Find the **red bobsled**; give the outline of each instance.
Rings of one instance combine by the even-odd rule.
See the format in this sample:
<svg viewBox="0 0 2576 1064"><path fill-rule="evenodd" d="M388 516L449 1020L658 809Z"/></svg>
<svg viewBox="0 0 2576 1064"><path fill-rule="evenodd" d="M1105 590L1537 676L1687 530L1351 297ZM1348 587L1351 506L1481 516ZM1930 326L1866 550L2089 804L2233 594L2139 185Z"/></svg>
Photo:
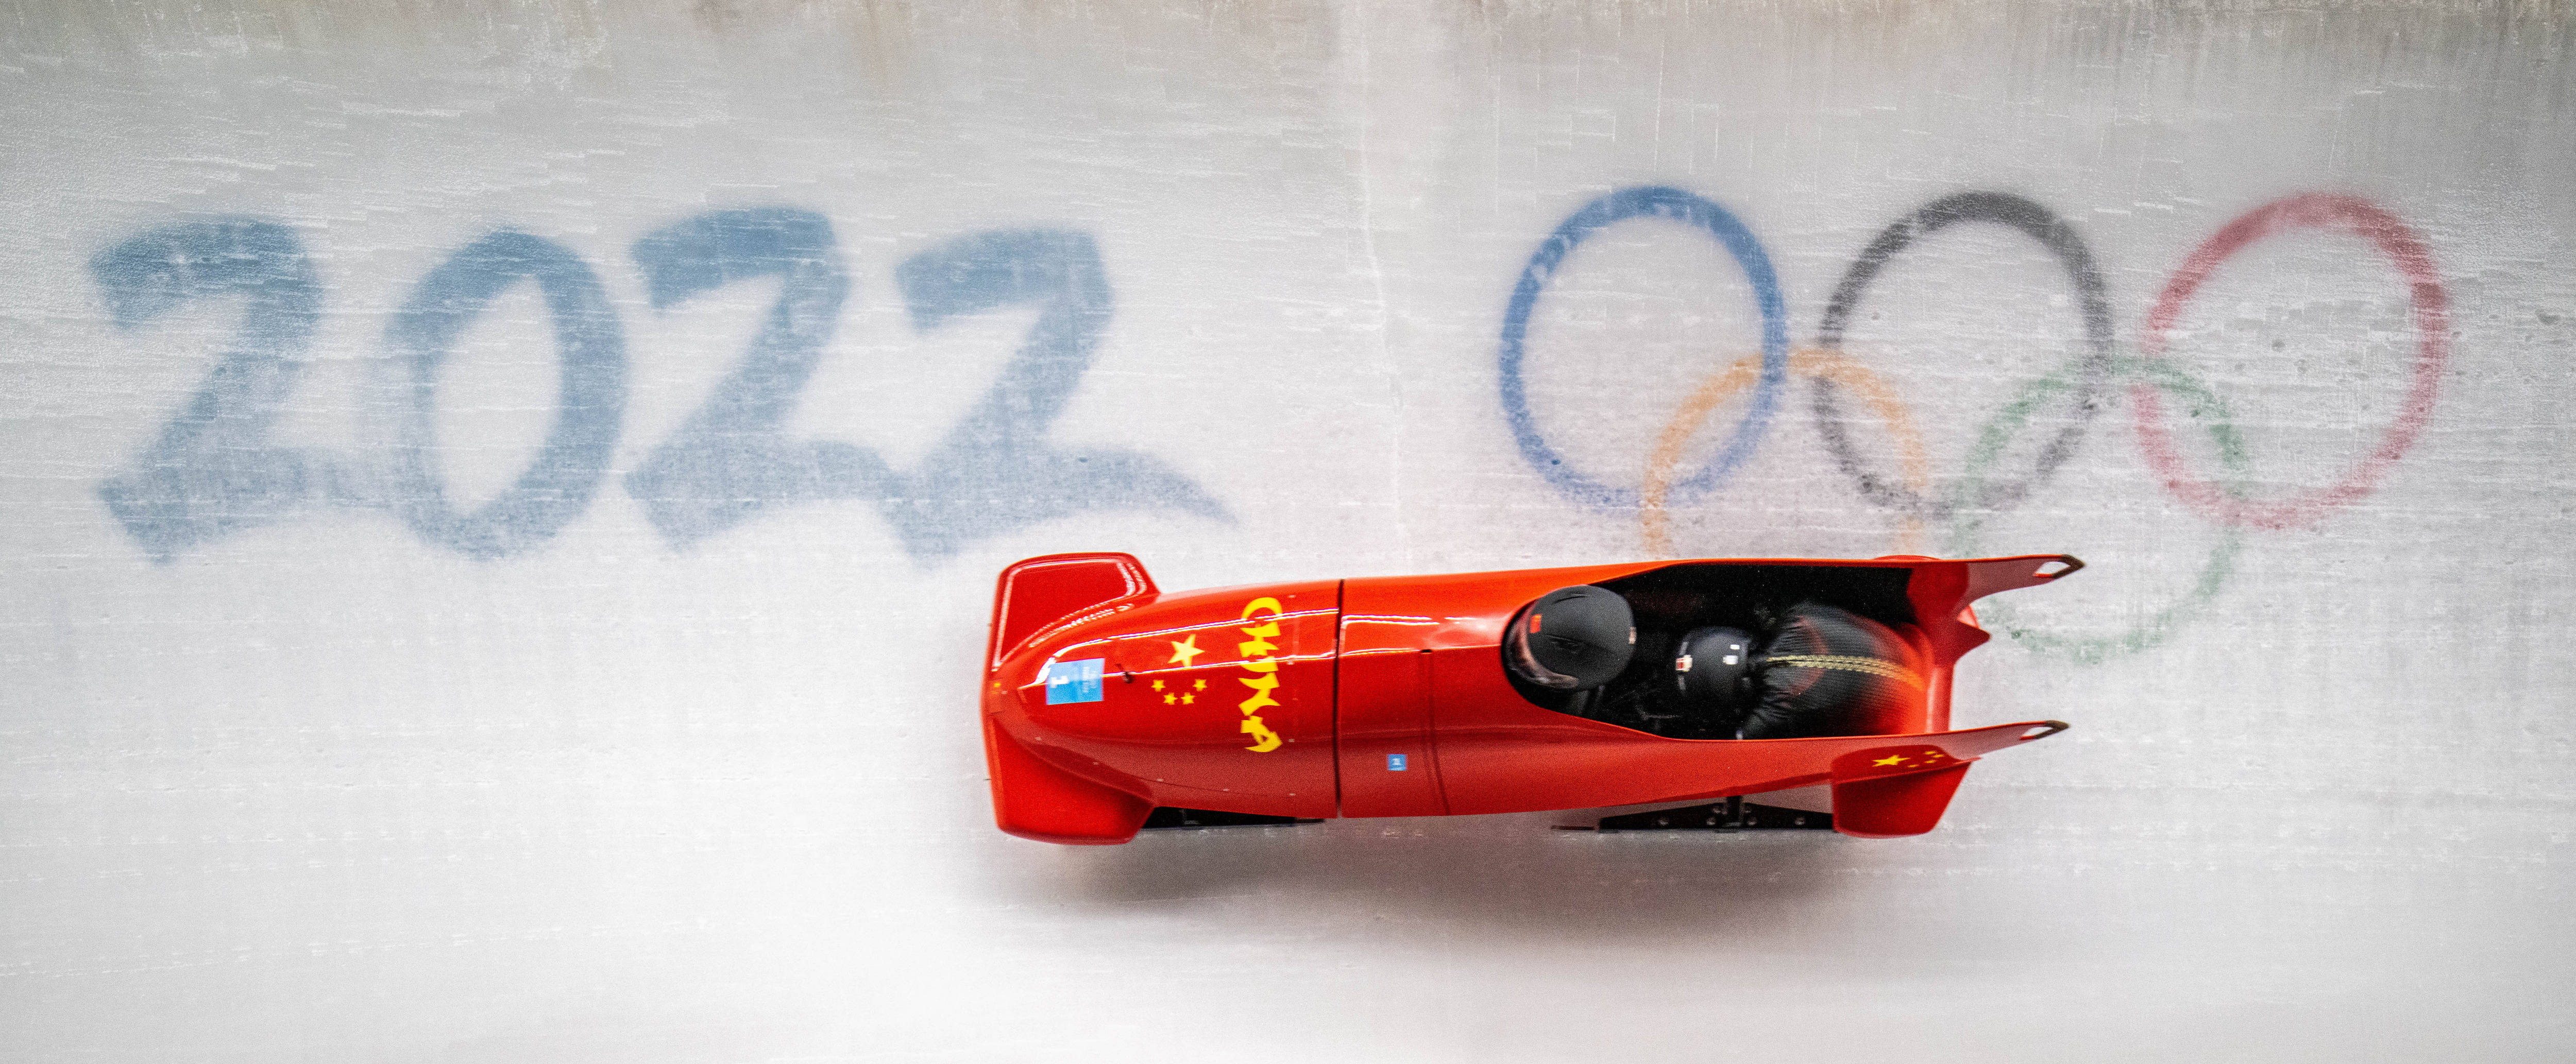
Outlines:
<svg viewBox="0 0 2576 1064"><path fill-rule="evenodd" d="M1521 812L1724 801L1684 813L1690 826L1779 827L1785 810L1813 810L1794 819L1864 838L1921 834L1936 825L1971 761L1986 753L2064 729L2052 720L1949 731L1952 663L1988 638L1967 607L1987 594L2046 583L2083 565L2064 554L1972 560L1698 560L1465 574L1319 581L1162 593L1132 555L1105 553L1044 556L1015 563L1000 574L985 664L983 724L997 824L1013 836L1066 844L1122 844L1145 826ZM1898 665L1851 665L1907 680L1904 694L1860 733L1787 738L1681 738L1578 714L1514 678L1513 635L1542 598L1571 585L1614 594L1635 610L1627 641L1671 646L1665 631L1788 600L1829 603L1892 638ZM1659 677L1691 666L1687 658L1638 666ZM1658 826L1629 817L1602 821L1603 828Z"/></svg>

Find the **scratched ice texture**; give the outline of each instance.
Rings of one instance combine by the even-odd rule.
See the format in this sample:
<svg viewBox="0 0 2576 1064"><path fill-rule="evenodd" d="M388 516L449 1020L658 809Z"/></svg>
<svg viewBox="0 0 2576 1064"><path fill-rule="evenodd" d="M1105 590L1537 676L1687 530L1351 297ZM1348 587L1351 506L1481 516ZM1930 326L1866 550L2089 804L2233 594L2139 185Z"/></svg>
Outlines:
<svg viewBox="0 0 2576 1064"><path fill-rule="evenodd" d="M1795 1060L2564 1060L2576 1055L2575 729L2576 521L2576 21L2562 5L2442 3L813 4L138 0L0 9L0 1056L23 1061ZM1155 835L1106 850L1024 843L991 828L972 701L993 573L1018 557L1083 548L1134 551L1167 587L1696 556L2079 553L2088 572L1996 603L1957 689L1960 724L2063 718L2073 732L1979 764L1938 832L1910 840L1565 835L1530 815Z"/></svg>

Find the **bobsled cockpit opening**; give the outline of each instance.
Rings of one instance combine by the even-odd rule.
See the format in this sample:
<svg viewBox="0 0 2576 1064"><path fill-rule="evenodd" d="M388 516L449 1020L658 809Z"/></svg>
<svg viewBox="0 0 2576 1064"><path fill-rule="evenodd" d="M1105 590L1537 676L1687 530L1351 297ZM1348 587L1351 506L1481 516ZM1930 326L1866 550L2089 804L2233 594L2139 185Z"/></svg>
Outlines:
<svg viewBox="0 0 2576 1064"><path fill-rule="evenodd" d="M1831 735L1897 734L1920 730L1925 724L1929 676L1925 646L1905 591L1911 570L1900 567L1682 563L1578 589L1561 589L1531 604L1508 627L1503 649L1507 674L1525 699L1549 709L1668 737L1698 739L1779 738ZM1614 674L1594 681L1608 653L1590 658L1595 670L1571 684L1552 682L1520 653L1526 620L1536 615L1541 639L1559 611L1540 608L1552 598L1577 590L1591 616L1624 618L1632 644Z"/></svg>

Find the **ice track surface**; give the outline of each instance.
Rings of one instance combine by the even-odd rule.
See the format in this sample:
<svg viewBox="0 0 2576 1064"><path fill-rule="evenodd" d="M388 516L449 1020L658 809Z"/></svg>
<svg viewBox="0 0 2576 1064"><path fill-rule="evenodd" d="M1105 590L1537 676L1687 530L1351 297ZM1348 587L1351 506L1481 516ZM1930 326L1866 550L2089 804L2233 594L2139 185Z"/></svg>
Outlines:
<svg viewBox="0 0 2576 1064"><path fill-rule="evenodd" d="M2576 802L2571 478L2576 478L2576 20L2545 5L1274 4L188 3L22 4L0 19L0 927L0 1056L29 1062L584 1061L2563 1060L2576 1054ZM1996 601L1955 695L1959 726L2056 717L2073 731L1973 769L1941 829L1914 840L1551 834L1534 815L1151 834L1124 848L1061 850L993 830L973 710L992 575L1015 558L1069 550L1133 551L1166 588L1700 556L2082 555L2080 577Z"/></svg>

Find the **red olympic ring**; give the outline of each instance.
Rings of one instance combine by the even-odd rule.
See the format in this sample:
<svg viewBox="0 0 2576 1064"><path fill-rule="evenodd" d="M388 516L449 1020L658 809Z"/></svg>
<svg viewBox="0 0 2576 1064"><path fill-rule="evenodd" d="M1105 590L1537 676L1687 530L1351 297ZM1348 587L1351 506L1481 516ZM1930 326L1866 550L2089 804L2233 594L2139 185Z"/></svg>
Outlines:
<svg viewBox="0 0 2576 1064"><path fill-rule="evenodd" d="M2448 355L2447 296L2428 249L2400 219L2365 200L2349 195L2310 193L2273 201L2238 217L2198 247L2169 281L2146 319L2139 342L2143 358L2163 357L2166 334L2200 286L2220 264L2250 244L2284 231L2303 228L2339 228L2372 241L2406 278L2419 339L2412 384L2400 413L2372 451L2340 482L2274 502L2253 503L2228 496L2214 481L2198 478L2188 471L2164 426L2158 389L2143 383L2131 387L2141 445L2153 470L2179 499L2229 525L2279 530L2312 525L2329 509L2365 497L2414 441L2431 415Z"/></svg>

